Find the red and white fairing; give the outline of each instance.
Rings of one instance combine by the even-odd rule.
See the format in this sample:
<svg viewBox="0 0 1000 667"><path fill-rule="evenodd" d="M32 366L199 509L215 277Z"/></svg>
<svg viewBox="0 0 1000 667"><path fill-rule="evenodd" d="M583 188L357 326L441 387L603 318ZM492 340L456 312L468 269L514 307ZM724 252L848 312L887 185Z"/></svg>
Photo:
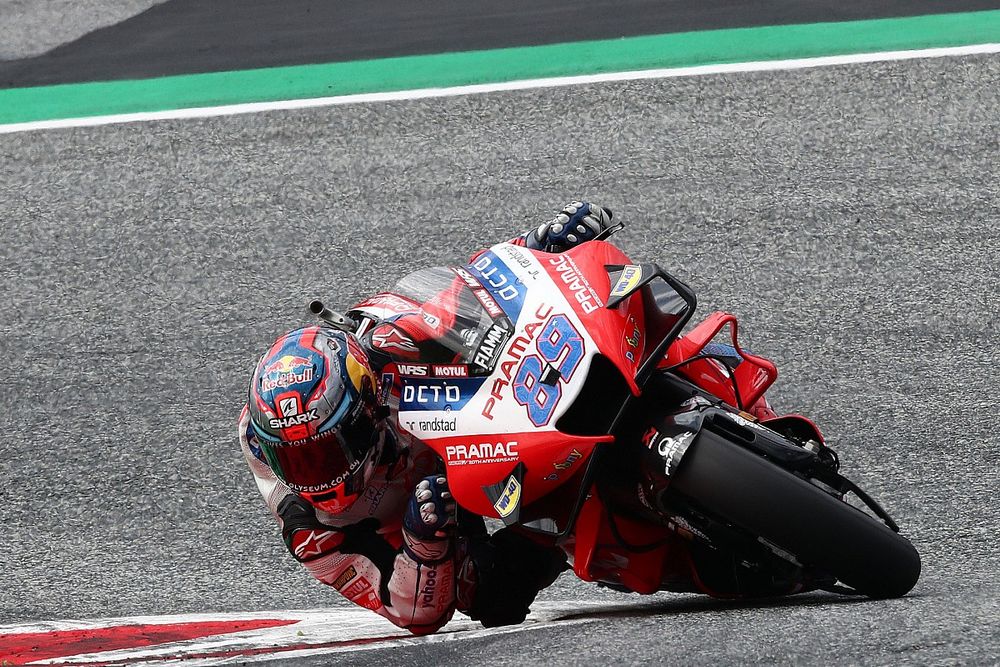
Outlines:
<svg viewBox="0 0 1000 667"><path fill-rule="evenodd" d="M560 254L542 253L507 243L494 246L467 267L476 284L460 273L460 277L484 292L484 310L494 301L504 313L497 321L509 320L510 330L491 342L489 332L471 360L487 352L493 367L487 376L468 380L426 379L402 376L399 427L435 450L446 463L450 486L458 502L472 512L500 518L508 517L517 506L530 503L569 479L597 443L611 441L610 436L573 436L562 432L555 426L580 393L596 355L601 354L618 367L634 393L639 393L632 380L643 352L643 311L639 299L629 300L610 310L601 295L608 295L612 287L605 266L631 264L627 257L610 243L594 242ZM504 485L499 498L493 498L483 489L483 479ZM523 478L511 481L512 473L523 462ZM420 371L433 376L434 368Z"/></svg>

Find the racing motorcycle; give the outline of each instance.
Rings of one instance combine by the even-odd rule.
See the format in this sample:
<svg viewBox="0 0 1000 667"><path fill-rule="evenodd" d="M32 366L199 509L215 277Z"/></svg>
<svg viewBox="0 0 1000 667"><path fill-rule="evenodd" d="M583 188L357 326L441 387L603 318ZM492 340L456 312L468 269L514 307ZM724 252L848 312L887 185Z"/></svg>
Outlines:
<svg viewBox="0 0 1000 667"><path fill-rule="evenodd" d="M499 520L541 543L562 547L577 577L620 590L647 594L662 590L703 592L719 596L771 595L821 589L880 598L902 596L912 589L920 573L920 556L883 508L839 471L839 459L810 420L795 416L759 418L752 413L778 375L774 364L741 348L736 317L716 311L682 335L697 307L693 290L654 263L634 264L621 250L600 238L555 255L504 243L491 247L467 266L426 268L406 276L390 291L363 301L365 312L390 319L418 312L429 342L421 343L421 363L394 363L384 368L380 386L398 402L398 427L429 445L442 459L453 495L464 512ZM314 301L314 311L336 327L347 322Z"/></svg>

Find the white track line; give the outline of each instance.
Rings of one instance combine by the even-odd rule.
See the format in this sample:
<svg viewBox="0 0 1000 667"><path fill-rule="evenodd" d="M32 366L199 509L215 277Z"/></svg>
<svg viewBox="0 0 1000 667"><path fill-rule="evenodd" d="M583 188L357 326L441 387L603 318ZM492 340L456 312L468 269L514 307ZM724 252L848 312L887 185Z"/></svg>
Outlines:
<svg viewBox="0 0 1000 667"><path fill-rule="evenodd" d="M0 125L0 134L39 130L176 119L202 118L280 110L291 110L340 105L447 97L519 90L638 80L711 75L717 74L800 69L862 63L1000 53L1000 43L990 43L968 46L855 54L809 58L735 63L523 80L508 82L349 95L218 106L40 121Z"/></svg>
<svg viewBox="0 0 1000 667"><path fill-rule="evenodd" d="M555 625L564 626L591 621L603 613L614 612L631 607L585 600L534 603L531 613L522 625L485 630L479 623L458 615L436 634L418 638L368 610L341 607L322 609L240 613L172 615L145 617L130 617L84 621L56 621L0 626L0 640L7 634L96 629L126 625L160 625L227 620L280 619L296 620L295 624L207 636L190 640L42 659L27 664L39 665L126 664L130 666L149 665L163 666L178 664L194 667L302 658L310 656L397 646L453 641L546 628Z"/></svg>

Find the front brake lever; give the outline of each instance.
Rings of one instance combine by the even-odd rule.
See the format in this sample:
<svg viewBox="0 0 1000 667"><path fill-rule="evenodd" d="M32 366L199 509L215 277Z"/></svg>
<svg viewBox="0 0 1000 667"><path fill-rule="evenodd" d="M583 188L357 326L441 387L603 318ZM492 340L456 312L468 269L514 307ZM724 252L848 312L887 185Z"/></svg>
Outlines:
<svg viewBox="0 0 1000 667"><path fill-rule="evenodd" d="M595 236L593 240L605 240L615 233L625 228L625 223L619 222L614 225L607 228Z"/></svg>

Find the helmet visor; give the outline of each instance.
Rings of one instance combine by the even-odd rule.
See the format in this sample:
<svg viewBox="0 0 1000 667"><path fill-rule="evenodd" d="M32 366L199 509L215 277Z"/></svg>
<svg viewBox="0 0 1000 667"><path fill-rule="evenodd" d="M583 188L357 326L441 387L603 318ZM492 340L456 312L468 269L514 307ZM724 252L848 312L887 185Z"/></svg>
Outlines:
<svg viewBox="0 0 1000 667"><path fill-rule="evenodd" d="M261 449L271 468L279 478L295 492L320 492L331 488L344 481L352 469L360 463L336 429L317 437L291 442L276 442L259 439Z"/></svg>
<svg viewBox="0 0 1000 667"><path fill-rule="evenodd" d="M336 490L345 495L356 493L354 481L367 459L377 427L369 411L362 404L349 419L339 426L314 437L290 442L274 441L258 438L262 452L274 473L290 488L297 493L326 495L327 491Z"/></svg>

